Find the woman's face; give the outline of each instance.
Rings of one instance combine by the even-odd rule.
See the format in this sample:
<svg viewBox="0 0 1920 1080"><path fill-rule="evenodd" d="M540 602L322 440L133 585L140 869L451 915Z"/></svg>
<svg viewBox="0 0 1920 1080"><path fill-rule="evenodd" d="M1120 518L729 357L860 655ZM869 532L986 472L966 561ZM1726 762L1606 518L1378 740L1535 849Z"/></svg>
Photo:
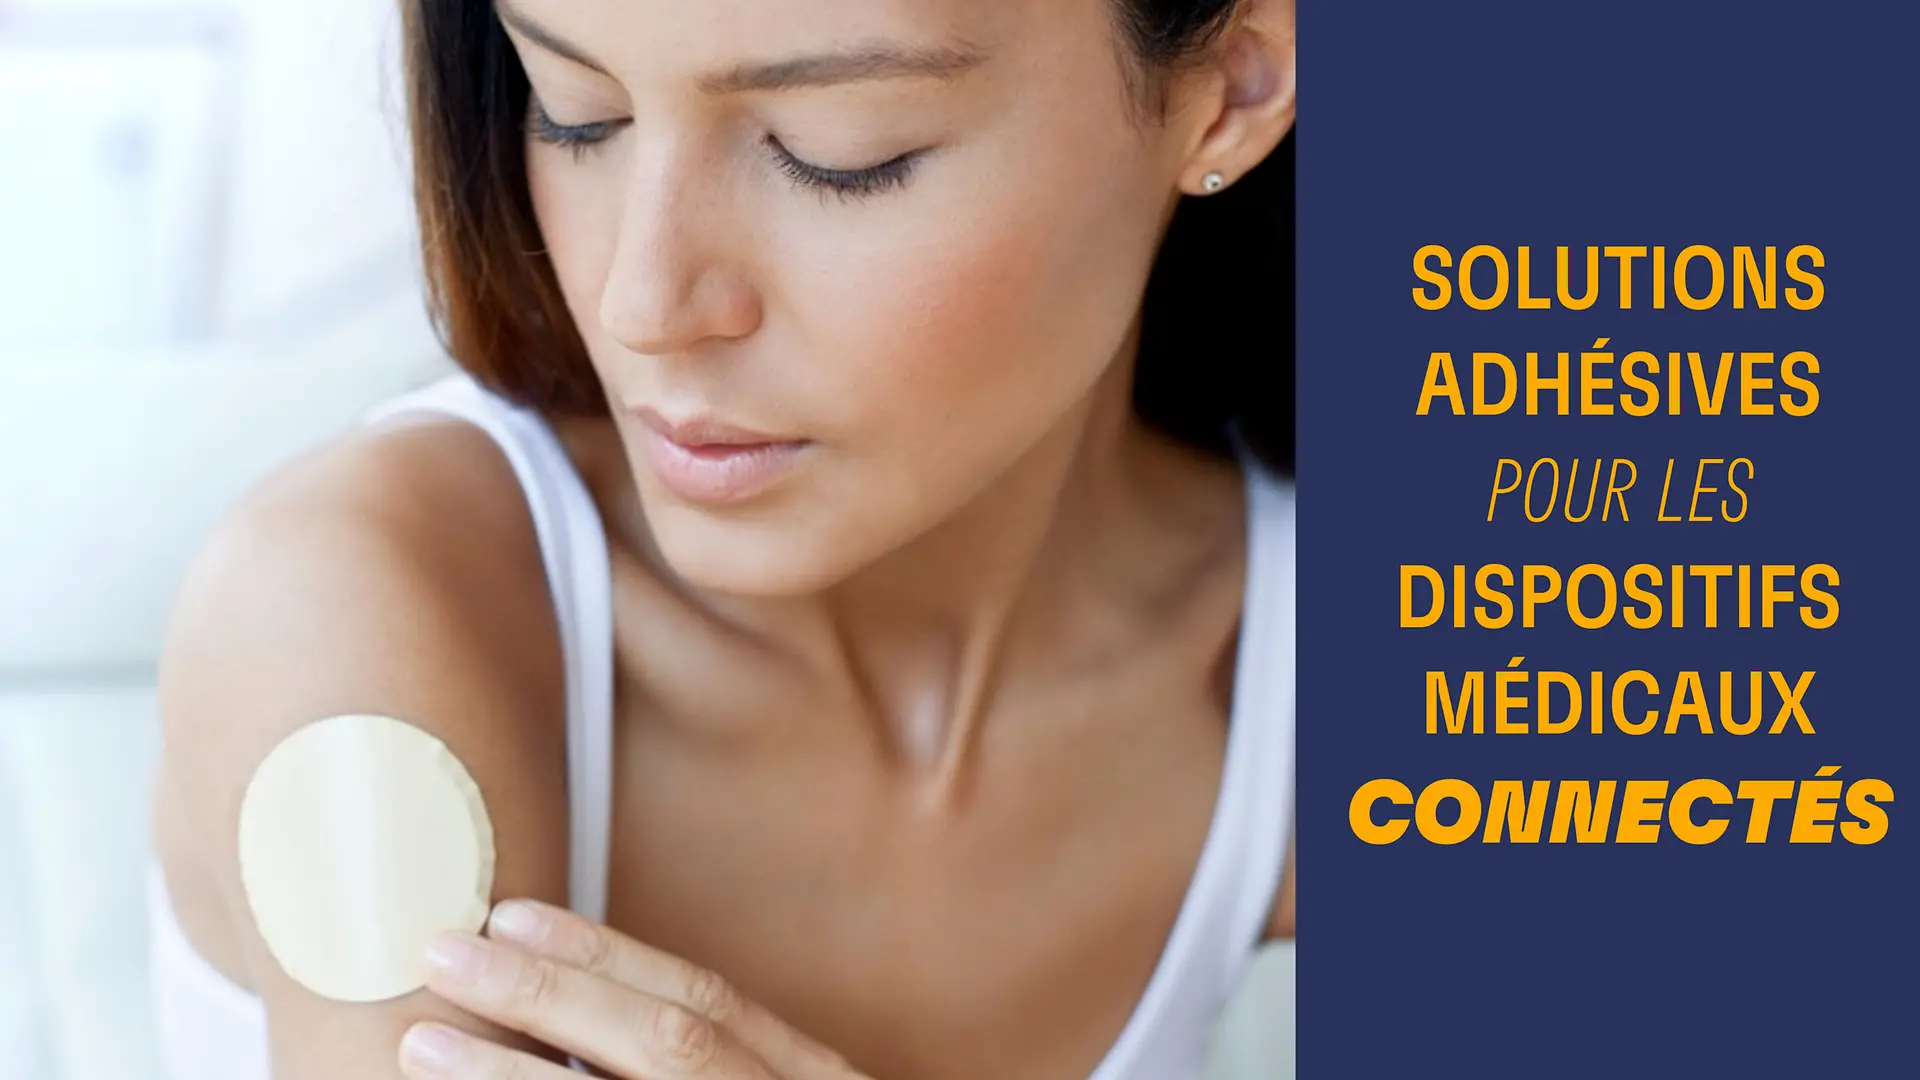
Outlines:
<svg viewBox="0 0 1920 1080"><path fill-rule="evenodd" d="M948 519L1072 416L1125 346L1182 162L1177 130L1138 123L1109 0L703 0L498 0L533 87L527 164L534 205L560 283L611 403L657 545L679 574L705 587L743 594L791 594L827 586Z"/></svg>

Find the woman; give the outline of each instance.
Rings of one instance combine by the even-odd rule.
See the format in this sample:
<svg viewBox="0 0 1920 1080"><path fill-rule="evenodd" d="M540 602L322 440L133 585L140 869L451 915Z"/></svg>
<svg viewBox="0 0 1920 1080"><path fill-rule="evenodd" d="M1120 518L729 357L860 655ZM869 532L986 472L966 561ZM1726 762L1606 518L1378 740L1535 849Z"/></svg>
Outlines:
<svg viewBox="0 0 1920 1080"><path fill-rule="evenodd" d="M1291 577L1289 240L1293 54L1291 0L1079 0L643 3L630 0L407 0L406 30L419 207L436 315L465 375L404 397L260 486L210 540L179 600L160 675L167 744L157 800L162 1027L178 1077L557 1077L570 1054L619 1077L1160 1080L1192 1073L1210 1020L1260 939L1290 934ZM498 844L495 896L546 902L498 907L488 937L441 941L430 991L371 1006L324 1001L280 972L247 914L233 840L239 796L266 751L301 724L345 711L398 715L448 742L488 795Z"/></svg>

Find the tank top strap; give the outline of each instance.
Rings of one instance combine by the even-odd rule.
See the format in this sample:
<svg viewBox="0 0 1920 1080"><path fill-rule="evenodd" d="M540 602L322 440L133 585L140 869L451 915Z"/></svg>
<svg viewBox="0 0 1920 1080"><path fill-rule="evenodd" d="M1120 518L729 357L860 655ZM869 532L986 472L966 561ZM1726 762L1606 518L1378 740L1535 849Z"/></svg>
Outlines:
<svg viewBox="0 0 1920 1080"><path fill-rule="evenodd" d="M1243 793L1246 863L1226 942L1230 985L1236 985L1251 954L1263 938L1279 889L1294 830L1295 772L1294 768L1296 645L1295 495L1292 483L1249 460L1250 559L1259 571L1250 576L1243 621L1241 662L1252 665L1240 690L1248 699L1242 717L1249 730L1241 759L1228 765L1247 771L1250 779L1236 789Z"/></svg>
<svg viewBox="0 0 1920 1080"><path fill-rule="evenodd" d="M1243 450L1247 521L1247 569L1225 759L1211 824L1187 893L1158 964L1132 1017L1091 1080L1192 1080L1219 1015L1246 975L1275 901L1292 830L1294 626L1293 487Z"/></svg>
<svg viewBox="0 0 1920 1080"><path fill-rule="evenodd" d="M594 922L605 922L611 821L613 672L610 573L606 534L592 498L551 426L536 412L493 393L466 374L455 374L381 403L363 414L369 425L403 414L424 412L452 415L476 425L491 437L507 459L523 491L533 521L553 601L563 653L566 693L570 839L569 906Z"/></svg>

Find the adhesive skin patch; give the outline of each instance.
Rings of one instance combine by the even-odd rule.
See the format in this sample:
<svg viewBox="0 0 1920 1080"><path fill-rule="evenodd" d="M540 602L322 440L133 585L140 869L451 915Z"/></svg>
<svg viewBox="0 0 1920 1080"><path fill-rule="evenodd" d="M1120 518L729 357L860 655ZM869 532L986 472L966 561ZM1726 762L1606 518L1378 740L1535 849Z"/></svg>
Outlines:
<svg viewBox="0 0 1920 1080"><path fill-rule="evenodd" d="M441 740L403 721L378 715L342 715L318 721L293 732L265 757L248 786L239 815L240 874L252 916L275 959L291 978L323 997L346 1002L378 1002L418 990L426 981L425 951L433 935L443 931L478 931L488 915L495 865L493 829L477 783Z"/></svg>

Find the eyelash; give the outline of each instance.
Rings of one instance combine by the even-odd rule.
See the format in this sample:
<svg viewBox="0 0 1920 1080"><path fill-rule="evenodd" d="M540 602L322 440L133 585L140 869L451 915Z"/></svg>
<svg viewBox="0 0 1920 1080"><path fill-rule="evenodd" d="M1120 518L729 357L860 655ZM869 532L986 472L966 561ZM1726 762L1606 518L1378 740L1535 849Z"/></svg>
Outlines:
<svg viewBox="0 0 1920 1080"><path fill-rule="evenodd" d="M870 197L903 185L910 179L922 151L913 151L877 165L851 170L829 169L813 165L796 157L781 144L775 136L768 135L765 141L781 171L800 187L817 191L824 197L829 194L838 195L841 199Z"/></svg>
<svg viewBox="0 0 1920 1080"><path fill-rule="evenodd" d="M868 197L905 185L924 151L913 151L877 165L851 170L831 169L813 165L793 155L770 133L764 141L781 172L799 187L817 191L823 196L833 194L843 199ZM577 161L612 136L623 123L601 122L578 125L562 125L555 123L538 102L534 100L529 107L529 129L540 142L568 149Z"/></svg>
<svg viewBox="0 0 1920 1080"><path fill-rule="evenodd" d="M528 113L529 128L533 136L541 142L570 150L577 161L583 158L586 152L602 143L611 136L619 125L611 122L599 122L580 125L560 125L555 122L537 100L530 103Z"/></svg>

